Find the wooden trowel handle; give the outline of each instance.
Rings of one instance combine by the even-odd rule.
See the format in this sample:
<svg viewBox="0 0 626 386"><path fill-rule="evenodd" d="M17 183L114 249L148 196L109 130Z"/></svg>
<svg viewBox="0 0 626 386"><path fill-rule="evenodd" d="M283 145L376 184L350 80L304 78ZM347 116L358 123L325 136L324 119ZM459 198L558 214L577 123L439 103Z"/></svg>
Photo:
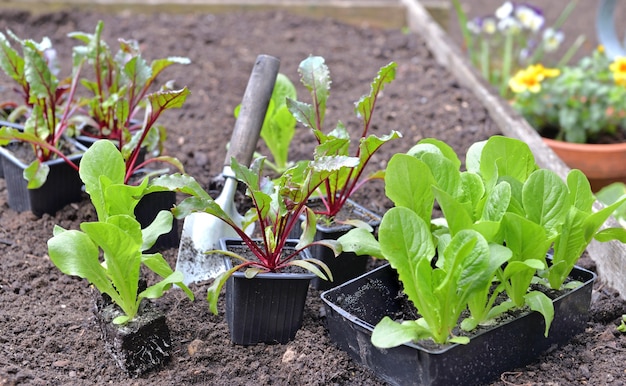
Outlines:
<svg viewBox="0 0 626 386"><path fill-rule="evenodd" d="M260 135L260 133L275 83L280 63L279 59L268 55L259 55L256 60L243 97L238 117L236 121L232 136L225 160L225 166L229 166L231 161L231 157L234 157L240 164L249 166Z"/></svg>

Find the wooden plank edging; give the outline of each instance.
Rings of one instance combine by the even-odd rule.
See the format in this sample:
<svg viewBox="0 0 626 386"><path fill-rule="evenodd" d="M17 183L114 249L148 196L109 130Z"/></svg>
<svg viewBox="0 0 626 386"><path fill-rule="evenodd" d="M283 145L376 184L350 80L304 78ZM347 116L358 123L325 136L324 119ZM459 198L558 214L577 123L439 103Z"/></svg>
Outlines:
<svg viewBox="0 0 626 386"><path fill-rule="evenodd" d="M448 69L454 75L461 84L470 89L483 104L504 135L525 141L531 148L539 165L553 170L562 177L566 176L569 169L541 139L537 133L512 107L508 105L478 73L457 45L450 39L439 25L435 23L421 3L417 0L401 0L407 9L408 26L411 30L420 34L425 40L429 48L439 63ZM594 240L586 250L596 264L598 275L610 286L617 290L622 298L626 300L626 245L616 241L601 243ZM612 217L606 224L610 226L620 226ZM603 206L597 202L593 207L597 210Z"/></svg>

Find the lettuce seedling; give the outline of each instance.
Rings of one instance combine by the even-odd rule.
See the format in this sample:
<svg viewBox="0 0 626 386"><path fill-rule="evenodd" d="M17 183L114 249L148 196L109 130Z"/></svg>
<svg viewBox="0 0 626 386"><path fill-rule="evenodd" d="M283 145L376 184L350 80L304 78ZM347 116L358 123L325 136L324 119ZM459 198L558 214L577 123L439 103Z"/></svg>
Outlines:
<svg viewBox="0 0 626 386"><path fill-rule="evenodd" d="M290 145L295 134L296 124L296 120L290 112L286 104L287 98L294 99L297 97L297 92L295 87L286 75L279 73L277 76L276 81L263 123L260 134L268 149L274 161L265 160L265 166L266 166L280 175L289 168L293 166L295 162L289 161L288 156ZM234 112L235 117L238 117L241 105L238 105ZM255 159L261 156L255 153Z"/></svg>
<svg viewBox="0 0 626 386"><path fill-rule="evenodd" d="M372 335L372 343L378 347L384 348L393 347L410 341L431 338L437 343L467 343L469 338L452 336L453 329L457 326L460 315L466 308L468 300L477 292L490 285L496 269L510 257L511 252L504 247L497 245L489 245L486 239L477 231L470 229L460 231L452 237L444 237L440 238L436 249L429 225L413 211L407 208L397 207L388 211L383 217L379 231L380 248L383 255L397 272L402 283L404 291L422 317L417 320L397 323L386 317L377 324Z"/></svg>
<svg viewBox="0 0 626 386"><path fill-rule="evenodd" d="M440 343L465 341L450 336L455 323L451 315L459 315L459 308L467 307L472 315L460 324L461 328L470 330L509 309L527 307L544 315L547 336L554 313L552 302L543 292L530 289L534 282L557 290L562 288L574 265L591 240L626 240L626 229L618 228L599 229L611 213L626 200L626 196L594 214L591 208L594 200L588 181L579 170L571 170L565 183L552 171L538 168L529 147L519 140L497 136L471 146L466 155L466 171L460 171L461 163L452 148L440 141L433 139L422 140L405 154L394 154L388 165L385 178L385 191L396 207L383 216L378 245L372 235L357 228L339 239L344 250L384 257L396 268L411 300L416 306L422 317L418 322L406 322L401 325L385 318L373 339L374 344L387 347L423 337L429 337ZM480 248L481 259L475 260L473 254L466 255L470 262L488 264L474 277L476 285L465 288L462 281L456 282L445 268L453 241L460 235L467 237L469 231L479 240L478 245L485 241L487 248ZM427 245L429 237L437 248L436 258L431 255L431 250L417 252L417 243ZM461 304L444 297L439 292L447 288L462 300ZM435 199L444 215L444 219L431 219ZM504 291L510 300L495 305L495 296ZM430 273L426 263L417 264L418 255L432 263ZM554 257L551 262L546 259L551 250ZM413 235L417 228L422 236ZM455 268L462 275L466 270ZM578 283L569 283L570 288Z"/></svg>
<svg viewBox="0 0 626 386"><path fill-rule="evenodd" d="M125 167L121 153L111 142L104 140L97 142L86 151L81 162L80 175L97 213L98 221L81 223L80 230L66 230L57 225L54 229L54 235L48 242L49 255L53 263L65 274L77 276L86 279L102 293L109 295L114 303L125 313L112 321L117 324L123 324L131 320L136 316L143 298L159 298L173 283L183 289L189 298L193 300L193 294L183 283L183 275L179 271L174 272L160 253L144 254L155 242L159 235L170 232L173 218L169 211L160 211L151 225L143 229L134 216L134 209L141 197L148 192L146 178L139 186L129 186L124 183ZM159 275L162 280L139 292L140 269L142 265Z"/></svg>
<svg viewBox="0 0 626 386"><path fill-rule="evenodd" d="M320 196L325 208L321 210L316 210L316 214L332 218L338 213L348 199L358 188L371 179L382 178L383 172L377 171L363 177L367 165L378 149L387 142L402 137L399 132L393 130L390 134L380 137L372 134L368 135L372 117L377 100L386 85L395 79L397 64L393 62L381 68L371 84L370 93L364 96L356 103L355 112L362 122L358 147L354 157L360 160L357 165L345 167L324 182L320 187ZM301 81L310 93L312 100L312 105L288 98L287 103L289 110L298 121L306 127L312 130L318 144L315 150L315 158L338 156L349 156L351 140L349 132L342 122L338 122L334 130L327 134L323 132L324 121L331 82L329 70L325 63L324 58L317 56L311 56L300 63L298 70L301 76Z"/></svg>
<svg viewBox="0 0 626 386"><path fill-rule="evenodd" d="M204 212L219 218L232 228L255 256L254 261L227 251L213 250L208 253L218 253L233 257L241 263L220 274L209 288L207 298L212 312L217 314L217 300L221 289L229 277L238 270L245 269L246 275L249 279L262 272L277 272L289 266L298 266L310 271L325 280L332 280L332 275L327 266L317 259L294 259L301 251L315 244L323 245L332 249L337 256L341 251L336 240L326 240L314 241L316 226L316 216L307 205L308 200L320 185L344 167L354 167L358 162L357 158L344 156L322 157L313 161L301 161L274 180L262 176L264 158L257 158L249 168L238 163L236 159L231 158L231 167L237 180L245 184L252 205L243 224L236 223L222 209L201 187L192 177L178 174L162 176L153 180L150 185L159 189L164 188L192 195L172 210L177 218L182 218L193 212ZM294 227L300 224L300 216L304 216L303 231L294 251L284 255L283 249ZM245 232L246 227L256 220L260 229L260 244Z"/></svg>

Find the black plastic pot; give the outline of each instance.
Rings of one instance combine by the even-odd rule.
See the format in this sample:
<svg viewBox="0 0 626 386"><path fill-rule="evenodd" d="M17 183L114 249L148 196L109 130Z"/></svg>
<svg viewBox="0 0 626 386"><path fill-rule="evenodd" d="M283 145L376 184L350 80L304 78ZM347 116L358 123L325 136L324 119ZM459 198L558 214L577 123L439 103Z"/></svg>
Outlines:
<svg viewBox="0 0 626 386"><path fill-rule="evenodd" d="M9 207L16 211L21 212L31 210L38 218L45 213L52 214L69 203L80 201L82 197L82 182L77 171L60 158L45 162L50 169L45 183L39 189L28 189L23 174L28 165L23 162L14 155L11 149L22 144L14 141L5 147L0 147L0 154L7 190ZM68 157L74 164L79 164L82 154L87 148L72 140L68 139L79 152Z"/></svg>
<svg viewBox="0 0 626 386"><path fill-rule="evenodd" d="M122 311L117 306L110 302L108 296L96 293L94 312L106 349L115 361L118 367L131 376L139 376L150 370L157 368L169 361L172 344L169 329L166 323L165 315L153 308L148 300L143 301L138 315L131 321L124 325L116 325L111 322L116 317L122 315Z"/></svg>
<svg viewBox="0 0 626 386"><path fill-rule="evenodd" d="M293 339L300 328L302 323L304 307L310 281L316 275L309 273L261 273L250 279L246 278L243 272L235 272L226 284L226 318L232 342L241 345L253 345L259 343L273 344L277 343L284 344ZM228 250L233 246L245 245L241 240L233 239L221 239L222 249ZM232 268L231 258L225 258L225 263L228 269ZM310 258L306 250L301 253L301 258ZM294 240L288 243L288 247L292 248L298 243Z"/></svg>
<svg viewBox="0 0 626 386"><path fill-rule="evenodd" d="M164 191L162 192L153 192L148 194L141 198L134 211L135 216L137 220L141 225L142 229L151 224L161 210L165 210L169 211L176 203L176 192ZM160 236L157 240L154 245L147 253L152 253L165 248L165 249L179 246L178 220L174 217L171 231Z"/></svg>
<svg viewBox="0 0 626 386"><path fill-rule="evenodd" d="M531 363L544 351L566 343L574 336L584 330L588 321L592 287L596 277L592 272L576 267L570 276L584 283L581 287L569 292L553 301L555 313L548 338L544 337L544 320L541 314L532 312L473 337L467 345L453 344L440 349L428 349L416 344L406 344L390 349L378 349L371 344L371 336L374 326L386 315L392 315L400 310L401 302L397 295L401 288L395 272L389 265L385 265L334 289L324 292L321 296L326 308L326 322L331 339L357 362L370 369L382 379L394 385L428 385L432 386L477 385L491 382L502 373Z"/></svg>
<svg viewBox="0 0 626 386"><path fill-rule="evenodd" d="M0 128L3 127L9 127L16 128L21 131L23 131L23 125L18 124L11 122L0 120ZM1 155L0 157L0 178L4 178L3 162L3 158Z"/></svg>
<svg viewBox="0 0 626 386"><path fill-rule="evenodd" d="M335 257L333 251L328 248L321 245L314 245L309 248L311 255L325 263L329 268L333 275L333 281L328 281L315 276L311 282L311 287L318 290L326 290L344 283L366 272L369 256L360 256L350 252L342 252L339 256ZM343 208L354 215L349 218L361 220L369 224L374 229L378 227L381 220L380 216L353 201L348 199ZM349 225L339 224L333 224L327 225L318 223L316 226L316 234L314 240L336 240L347 233L353 227ZM299 238L301 234L301 228L298 224L292 232L292 238ZM314 206L322 202L318 199L311 199L309 206Z"/></svg>

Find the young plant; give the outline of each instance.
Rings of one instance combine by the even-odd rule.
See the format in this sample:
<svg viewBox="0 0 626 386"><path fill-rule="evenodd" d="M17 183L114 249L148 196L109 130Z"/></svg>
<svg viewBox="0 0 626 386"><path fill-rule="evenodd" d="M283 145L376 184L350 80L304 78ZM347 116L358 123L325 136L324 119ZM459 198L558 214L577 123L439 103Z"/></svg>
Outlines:
<svg viewBox="0 0 626 386"><path fill-rule="evenodd" d="M129 144L134 136L143 129L139 117L141 110L147 107L147 95L155 86L156 79L165 69L174 64L189 64L190 59L182 57L171 57L154 60L149 63L142 56L138 41L119 39L119 51L114 56L108 45L101 37L104 26L103 22L99 21L93 34L81 32L71 32L69 36L85 44L73 48L73 56L75 65L86 63L90 66L94 78L82 78L81 83L92 96L81 101L87 107L87 117L81 128L81 135L97 139L107 138L114 141L121 150L125 159L129 159L133 146ZM152 151L158 148L165 136L165 128L154 125L143 145ZM166 90L170 88L167 83L161 90Z"/></svg>
<svg viewBox="0 0 626 386"><path fill-rule="evenodd" d="M399 132L393 131L387 135L380 137L368 133L371 123L372 115L379 95L387 84L395 78L397 64L393 62L381 68L371 84L370 93L356 102L355 112L362 122L358 147L354 156L360 161L356 165L345 167L326 180L321 184L319 196L324 204L324 209L316 211L316 214L332 218L339 212L347 200L359 187L369 180L376 178L382 178L383 172L379 170L364 177L365 168L375 153L382 145L391 140L402 137ZM326 135L323 131L324 121L331 82L329 70L325 63L324 58L317 56L311 56L301 62L298 70L301 76L301 81L311 94L313 104L309 104L287 98L287 105L289 110L298 121L306 127L312 130L318 143L314 153L316 158L343 156L349 156L351 140L350 134L344 124L339 122L335 128Z"/></svg>
<svg viewBox="0 0 626 386"><path fill-rule="evenodd" d="M81 162L80 175L97 213L98 221L81 223L80 230L66 230L57 225L54 229L54 235L48 242L49 255L53 263L65 274L77 276L86 279L102 293L109 295L114 303L120 307L124 314L115 318L113 322L117 324L125 324L137 315L141 301L146 298L151 299L160 297L173 283L183 289L189 298L193 301L193 293L182 283L183 279L182 273L173 271L160 253L144 254L155 242L159 235L170 231L172 224L172 214L168 211L161 211L151 225L142 230L140 225L134 216L134 208L142 196L147 193L147 178L139 186L129 186L124 183L125 167L122 155L116 147L108 141L98 141L86 151ZM140 269L142 265L159 275L162 280L139 292Z"/></svg>
<svg viewBox="0 0 626 386"><path fill-rule="evenodd" d="M429 225L411 209L397 206L386 213L381 223L379 234L381 252L397 272L403 284L404 292L413 303L422 317L418 320L396 323L388 317L383 318L375 327L372 337L372 343L378 347L386 348L396 346L410 341L430 338L437 343L467 343L470 338L451 335L461 314L467 308L467 301L476 293L491 284L494 273L500 263L510 257L510 251L500 246L491 246L479 232L469 229L458 232L454 237L439 237L436 250Z"/></svg>
<svg viewBox="0 0 626 386"><path fill-rule="evenodd" d="M384 257L397 269L409 297L423 317L420 321L398 324L387 318L372 338L375 345L390 347L407 341L429 337L440 343L466 341L451 335L457 322L451 319L467 306L472 314L459 325L467 331L509 309L527 307L544 315L547 336L554 314L552 302L542 291L531 290L531 283L561 290L574 265L593 237L603 242L611 239L626 240L624 228L598 229L615 209L626 200L626 195L612 205L595 213L590 210L594 200L587 180L579 170L570 171L566 184L554 172L538 168L526 143L510 138L495 136L475 144L467 152L466 171L460 171L461 163L452 149L443 142L432 139L422 140L406 154L394 154L388 165L385 178L385 192L397 207L385 214L380 227L378 246L372 235L356 229L339 239L344 249ZM444 219L431 219L434 199L443 211ZM472 247L452 242L461 235L467 238L472 233ZM510 299L495 305L494 298L503 290ZM448 269L451 254L461 259L454 270ZM429 245L427 239L437 246L436 259L433 248L419 249L421 245ZM482 244L487 246L474 251L481 254L480 259L467 251ZM456 276L472 275L472 287ZM461 304L445 297L449 294L460 297ZM554 256L550 263L546 258L551 248ZM475 266L481 266L480 273L470 271ZM448 249L458 245L459 253ZM564 286L568 288L578 284L572 283Z"/></svg>
<svg viewBox="0 0 626 386"><path fill-rule="evenodd" d="M310 271L325 280L332 280L331 272L324 263L316 259L294 259L301 251L315 244L324 245L334 250L336 255L341 252L336 242L329 240L314 241L316 222L315 214L306 205L311 194L329 178L342 168L356 165L358 158L342 156L337 156L308 161L302 161L286 171L277 180L271 180L262 176L264 158L256 159L249 169L240 164L233 158L230 163L235 177L247 187L247 194L251 199L252 207L245 217L249 220L242 225L233 221L193 178L183 175L162 176L153 180L150 184L159 189L165 188L193 195L172 210L177 218L182 218L193 212L205 212L217 217L230 226L245 243L256 258L251 260L227 251L215 250L209 252L224 254L240 261L238 265L218 276L208 290L207 300L213 313L217 313L217 300L221 289L229 277L238 270L245 269L246 275L249 279L262 272L277 272L289 266L298 266ZM285 256L283 249L294 227L299 224L301 215L304 215L304 230L294 251ZM244 231L248 224L257 220L260 230L260 244Z"/></svg>
<svg viewBox="0 0 626 386"><path fill-rule="evenodd" d="M265 159L265 165L275 172L281 174L295 164L287 158L291 142L295 134L296 124L296 120L290 112L286 104L287 98L292 99L297 99L297 93L296 88L286 75L279 73L277 76L276 81L261 130L260 136L264 141L272 156L273 162ZM238 105L234 112L235 117L238 117L241 105Z"/></svg>
<svg viewBox="0 0 626 386"><path fill-rule="evenodd" d="M139 172L147 165L156 162L163 162L172 165L182 173L184 170L182 163L174 157L161 155L155 157L151 157L139 163L138 160L143 144L152 137L159 134L155 124L163 112L169 109L182 107L190 91L186 87L179 90L165 90L149 94L145 96L147 103L145 110L145 116L142 124L140 130L136 131L129 142L124 145L122 152L126 168L124 183L128 183L131 177ZM160 174L159 170L151 174Z"/></svg>
<svg viewBox="0 0 626 386"><path fill-rule="evenodd" d="M6 74L16 82L16 89L25 103L14 110L15 113L23 114L25 119L23 131L13 127L6 126L0 129L0 147L12 141L18 141L31 144L34 154L34 159L25 171L25 177L28 181L28 188L33 189L40 187L46 180L50 168L44 162L56 157L63 158L73 169L78 170L78 166L69 159L61 148L62 138L71 125L79 106L74 97L77 87L80 74L80 66L74 67L72 76L61 80L58 77L56 54L49 39L45 38L39 43L29 39L23 40L8 30L7 35L21 47L22 55L12 47L9 40L4 34L0 32L0 65ZM18 120L15 115L9 119Z"/></svg>

